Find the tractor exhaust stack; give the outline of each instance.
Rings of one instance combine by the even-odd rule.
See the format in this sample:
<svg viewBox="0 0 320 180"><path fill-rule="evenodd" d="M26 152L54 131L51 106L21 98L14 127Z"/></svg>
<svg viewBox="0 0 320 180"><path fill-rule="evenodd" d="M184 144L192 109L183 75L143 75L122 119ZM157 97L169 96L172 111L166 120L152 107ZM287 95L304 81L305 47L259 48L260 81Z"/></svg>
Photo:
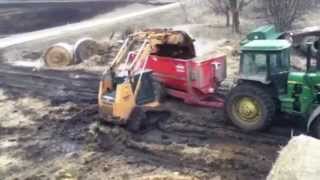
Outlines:
<svg viewBox="0 0 320 180"><path fill-rule="evenodd" d="M311 67L311 60L312 55L312 51L311 47L312 49L312 45L313 44L309 43L307 45L307 58L306 67L306 71L309 72Z"/></svg>
<svg viewBox="0 0 320 180"><path fill-rule="evenodd" d="M317 70L320 70L320 49L319 51L320 46L319 48L320 42L320 37L316 42L316 47L318 50L316 56L316 66Z"/></svg>

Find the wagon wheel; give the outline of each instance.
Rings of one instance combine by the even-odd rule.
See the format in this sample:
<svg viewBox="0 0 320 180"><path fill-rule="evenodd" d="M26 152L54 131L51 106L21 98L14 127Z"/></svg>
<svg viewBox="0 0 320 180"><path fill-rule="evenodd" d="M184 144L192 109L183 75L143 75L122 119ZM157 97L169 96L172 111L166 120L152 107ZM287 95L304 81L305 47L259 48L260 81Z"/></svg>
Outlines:
<svg viewBox="0 0 320 180"><path fill-rule="evenodd" d="M153 83L154 90L155 96L155 100L160 101L158 102L163 102L165 99L167 95L167 93L165 87L158 81L154 80Z"/></svg>

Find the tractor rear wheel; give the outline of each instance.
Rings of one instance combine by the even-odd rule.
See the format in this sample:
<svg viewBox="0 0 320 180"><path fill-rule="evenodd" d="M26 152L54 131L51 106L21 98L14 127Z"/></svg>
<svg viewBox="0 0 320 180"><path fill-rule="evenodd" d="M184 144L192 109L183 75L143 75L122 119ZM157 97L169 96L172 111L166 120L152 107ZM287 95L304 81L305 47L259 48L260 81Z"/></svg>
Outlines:
<svg viewBox="0 0 320 180"><path fill-rule="evenodd" d="M320 116L316 118L312 124L311 129L311 135L316 138L320 139Z"/></svg>
<svg viewBox="0 0 320 180"><path fill-rule="evenodd" d="M228 96L226 103L226 108L227 116L230 118L234 125L240 128L245 131L254 131L266 129L271 123L271 121L276 111L274 102L269 94L261 88L257 86L253 85L249 85L243 84L245 85L240 85L236 87L232 90Z"/></svg>

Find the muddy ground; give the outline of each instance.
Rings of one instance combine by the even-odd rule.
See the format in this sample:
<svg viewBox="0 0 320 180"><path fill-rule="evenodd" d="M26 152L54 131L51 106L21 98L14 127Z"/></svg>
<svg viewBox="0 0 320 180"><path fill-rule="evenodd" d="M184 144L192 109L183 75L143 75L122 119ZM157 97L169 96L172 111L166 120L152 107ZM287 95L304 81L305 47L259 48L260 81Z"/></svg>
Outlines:
<svg viewBox="0 0 320 180"><path fill-rule="evenodd" d="M275 124L269 131L257 133L245 133L234 127L227 121L222 110L216 110L188 105L177 99L169 98L162 105L171 112L169 117L151 126L144 133L131 133L124 127L120 127L101 122L95 103L88 103L56 102L44 97L38 97L26 91L15 91L1 86L0 91L0 179L69 179L120 179L154 179L176 179L187 180L191 179L234 180L254 180L265 179L275 160L281 147L285 145L291 136L293 127ZM243 36L232 35L230 30L220 25L195 24L182 24L174 28L185 30L197 39L196 44L197 51L214 50L212 53L222 52L228 54L228 75L233 77L238 68L238 43ZM31 64L39 62L45 42L40 42L27 47L19 48L11 48L9 52L4 52L2 62L21 65L26 62ZM74 69L82 69L101 70L101 62L95 61L87 61L69 68ZM245 23L250 22L247 28L253 24L249 18ZM280 117L275 121L283 121Z"/></svg>
<svg viewBox="0 0 320 180"><path fill-rule="evenodd" d="M56 101L25 91L1 87L0 94L0 179L128 179L178 179L187 180L191 179L236 180L251 180L264 179L270 170L276 158L281 147L286 144L290 136L290 128L285 128L277 125L268 132L247 134L234 127L227 122L222 110L215 110L207 108L202 108L184 104L181 100L168 97L162 106L171 112L170 116L147 128L143 133L131 133L124 127L114 126L103 122L97 111L97 107L94 102L88 104ZM101 70L101 60L91 59L80 64L69 67L67 69ZM220 51L229 52L229 58L238 59L231 54L230 46L235 42L223 42L225 48ZM228 62L229 67L237 69L236 60ZM113 51L107 58L111 59L115 55Z"/></svg>
<svg viewBox="0 0 320 180"><path fill-rule="evenodd" d="M170 116L148 127L145 132L137 133L128 132L125 127L119 127L106 123L99 117L95 103L78 103L53 101L45 97L39 97L35 94L31 94L27 91L14 91L9 88L1 87L0 95L0 179L127 179L164 179L184 180L199 179L204 180L208 179L219 180L250 180L265 179L275 160L281 147L285 145L291 136L291 129L277 124L268 132L247 134L232 126L226 119L222 110L216 110L186 105L180 100L168 97L162 106L170 112ZM101 69L100 61L90 60L66 69ZM233 42L227 42L224 51L231 53L230 47ZM236 61L229 62L231 68ZM108 57L112 59L114 52ZM238 58L229 54L234 59Z"/></svg>
<svg viewBox="0 0 320 180"><path fill-rule="evenodd" d="M142 134L130 133L123 127L119 127L104 123L96 124L101 121L97 111L97 106L90 104L74 104L70 103L58 104L52 104L47 100L26 96L22 94L9 95L1 90L0 107L0 152L1 156L0 173L1 179L142 179L154 176L171 177L186 176L185 179L195 178L204 179L264 179L268 173L274 161L281 146L287 143L291 130L277 127L273 129L271 133L264 133L246 134L231 126L226 123L221 112L203 108L198 108L184 104L178 100L170 99L163 105L172 111L169 118L160 122Z"/></svg>

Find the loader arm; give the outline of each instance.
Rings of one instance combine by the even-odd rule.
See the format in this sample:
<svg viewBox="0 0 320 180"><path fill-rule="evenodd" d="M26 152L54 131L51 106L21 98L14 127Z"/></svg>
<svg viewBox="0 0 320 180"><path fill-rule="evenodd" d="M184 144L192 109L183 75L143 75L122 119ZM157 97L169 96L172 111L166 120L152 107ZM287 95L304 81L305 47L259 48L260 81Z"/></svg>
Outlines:
<svg viewBox="0 0 320 180"><path fill-rule="evenodd" d="M294 45L298 45L301 44L302 40L307 36L320 36L320 26L310 26L312 27L308 27L300 29L293 30L284 32L284 35L282 36L289 35L292 37L293 43Z"/></svg>
<svg viewBox="0 0 320 180"><path fill-rule="evenodd" d="M107 117L108 114L118 119L117 123L122 124L126 124L126 123L134 109L137 105L137 97L141 88L142 83L141 83L146 67L147 62L151 51L151 47L149 41L149 39L145 39L143 43L139 49L137 54L131 62L129 59L128 48L128 44L133 43L131 42L136 40L129 37L123 44L114 60L112 62L110 66L108 66L103 74L102 79L100 82L98 98L99 108L102 113L103 117Z"/></svg>
<svg viewBox="0 0 320 180"><path fill-rule="evenodd" d="M195 55L193 41L187 34L180 31L176 31L165 29L150 29L144 31L132 34L126 39L113 60L104 72L100 83L98 99L99 109L103 117L114 117L119 124L126 124L132 119L130 116L135 113L134 109L142 107L143 111L154 107L160 105L157 101L156 94L152 77L152 71L146 70L150 54L162 54L159 52L171 52L167 48L173 46L179 46L182 51L188 51L187 57L192 59ZM129 53L133 44L138 44L142 45L136 49L134 56ZM107 121L111 118L105 118ZM149 108L145 107L150 106Z"/></svg>

